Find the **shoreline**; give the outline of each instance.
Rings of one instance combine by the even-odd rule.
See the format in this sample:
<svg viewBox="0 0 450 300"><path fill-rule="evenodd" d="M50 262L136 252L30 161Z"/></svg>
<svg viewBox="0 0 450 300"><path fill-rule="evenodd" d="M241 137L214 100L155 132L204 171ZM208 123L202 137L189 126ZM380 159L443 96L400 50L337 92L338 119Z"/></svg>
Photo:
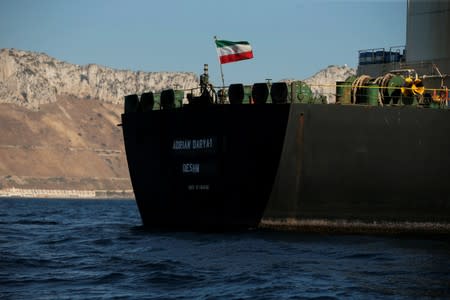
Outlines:
<svg viewBox="0 0 450 300"><path fill-rule="evenodd" d="M74 197L70 198L66 197L25 197L10 196L6 196L0 195L0 200L5 200L9 199L14 200L56 200L73 201L76 201L74 200L81 201L96 201L100 200L109 201L120 201L124 200L131 201L135 201L134 196L133 198L129 197L107 197L85 198L78 198Z"/></svg>
<svg viewBox="0 0 450 300"><path fill-rule="evenodd" d="M0 198L9 198L52 199L134 199L134 194L132 190L81 190L69 189L65 190L57 189L29 189L11 188L6 189L0 189Z"/></svg>

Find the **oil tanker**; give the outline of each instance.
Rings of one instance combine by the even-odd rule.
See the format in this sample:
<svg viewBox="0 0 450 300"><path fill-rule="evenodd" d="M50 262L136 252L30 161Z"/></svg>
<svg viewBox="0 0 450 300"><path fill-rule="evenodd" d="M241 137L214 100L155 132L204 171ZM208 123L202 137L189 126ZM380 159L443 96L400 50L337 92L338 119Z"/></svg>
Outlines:
<svg viewBox="0 0 450 300"><path fill-rule="evenodd" d="M207 79L207 70L202 76L199 96L188 93L188 104L178 104L175 90L164 90L157 101L152 93L126 96L125 112L122 116L123 133L130 174L137 203L144 225L153 228L188 229L232 229L257 227L261 220L301 219L356 220L366 222L427 222L448 223L450 219L450 112L448 108L448 91L442 88L426 89L421 79L392 74L373 79L365 75L337 83L337 104L322 104L323 99L304 97L305 86L295 82L288 86L285 82L253 84L250 95L247 88L240 84L229 85L227 103L222 103ZM384 78L384 85L375 85ZM155 102L160 104L155 110Z"/></svg>
<svg viewBox="0 0 450 300"><path fill-rule="evenodd" d="M207 69L200 78L200 89L184 95L183 91L166 90L158 94L149 93L125 96L125 111L122 115L123 134L131 180L143 224L150 228L217 230L248 228L290 220L314 220L359 222L363 224L443 224L445 231L450 232L450 116L448 88L450 84L450 38L448 22L450 7L448 2L426 2L409 0L406 48L360 50L358 75L336 83L336 103L327 104L324 98L314 96L308 86L302 82L255 83L251 86L233 84L216 92L208 80ZM417 34L422 29L434 28L435 35ZM186 95L186 104L180 101ZM448 24L436 28L436 24Z"/></svg>

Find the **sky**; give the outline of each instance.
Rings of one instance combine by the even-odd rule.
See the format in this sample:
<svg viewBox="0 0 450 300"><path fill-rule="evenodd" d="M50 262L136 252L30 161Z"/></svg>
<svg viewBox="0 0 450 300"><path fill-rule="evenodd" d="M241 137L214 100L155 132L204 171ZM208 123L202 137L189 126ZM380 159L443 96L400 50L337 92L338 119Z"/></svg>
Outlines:
<svg viewBox="0 0 450 300"><path fill-rule="evenodd" d="M274 81L285 79L305 79L330 65L340 65L357 66L358 50L406 45L406 0L206 0L0 0L0 48L12 48L45 53L60 60L79 65L94 63L112 68L151 72L164 71L176 71L202 73L204 63L209 64L210 80L216 85L221 84L220 67L213 38L235 41L248 41L252 46L254 55L253 59L222 65L226 85L239 82L249 84L270 78Z"/></svg>

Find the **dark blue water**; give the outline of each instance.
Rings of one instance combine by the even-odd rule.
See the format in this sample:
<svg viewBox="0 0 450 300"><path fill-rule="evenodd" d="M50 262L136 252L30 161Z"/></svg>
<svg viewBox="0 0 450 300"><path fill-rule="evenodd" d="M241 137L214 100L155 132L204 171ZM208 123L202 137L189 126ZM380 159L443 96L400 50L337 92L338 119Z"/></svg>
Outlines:
<svg viewBox="0 0 450 300"><path fill-rule="evenodd" d="M450 299L450 241L441 237L413 237L305 234L292 232L256 231L223 234L193 233L147 232L140 227L140 220L134 201L125 201L12 199L0 199L0 299L233 299L419 299Z"/></svg>

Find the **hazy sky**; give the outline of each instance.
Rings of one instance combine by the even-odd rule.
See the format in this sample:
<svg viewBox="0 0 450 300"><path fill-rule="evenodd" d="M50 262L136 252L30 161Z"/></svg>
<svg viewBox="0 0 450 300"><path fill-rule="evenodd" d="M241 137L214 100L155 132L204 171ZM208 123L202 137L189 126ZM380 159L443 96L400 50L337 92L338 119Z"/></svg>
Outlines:
<svg viewBox="0 0 450 300"><path fill-rule="evenodd" d="M331 64L357 66L358 50L373 48L387 48L406 44L406 0L254 0L159 0L0 0L0 48L14 48L47 53L55 58L80 65L94 63L114 68L148 71L185 71L201 73L205 62L209 64L211 79L215 84L220 84L220 70L213 38L216 34L220 39L249 41L254 50L254 59L223 65L226 84L237 82L250 83L264 81L265 77L277 80L286 78L305 79Z"/></svg>

